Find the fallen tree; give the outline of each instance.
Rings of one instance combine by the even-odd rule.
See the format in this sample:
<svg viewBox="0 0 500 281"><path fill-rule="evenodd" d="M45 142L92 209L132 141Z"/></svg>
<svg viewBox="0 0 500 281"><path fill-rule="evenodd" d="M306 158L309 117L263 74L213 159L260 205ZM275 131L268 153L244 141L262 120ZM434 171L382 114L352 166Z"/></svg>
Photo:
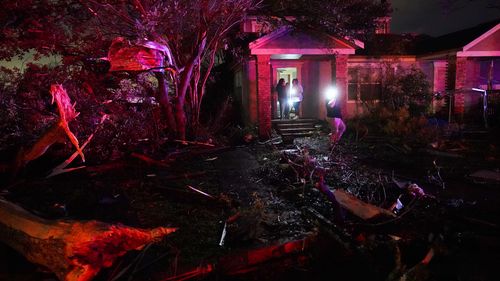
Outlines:
<svg viewBox="0 0 500 281"><path fill-rule="evenodd" d="M97 221L84 221L46 220L32 214L10 202L0 199L0 240L19 252L31 262L45 266L53 272L60 280L73 281L84 281L91 280L103 267L110 267L117 258L124 255L127 251L140 249L147 244L157 241L161 238L178 230L174 228L159 227L152 229L141 229L120 225L112 225Z"/></svg>

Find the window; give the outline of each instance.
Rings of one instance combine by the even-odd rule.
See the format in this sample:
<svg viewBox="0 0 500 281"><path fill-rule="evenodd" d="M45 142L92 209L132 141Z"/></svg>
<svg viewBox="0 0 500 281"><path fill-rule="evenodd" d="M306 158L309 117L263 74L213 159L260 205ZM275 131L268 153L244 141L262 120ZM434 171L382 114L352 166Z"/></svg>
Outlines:
<svg viewBox="0 0 500 281"><path fill-rule="evenodd" d="M348 101L373 101L380 100L382 92L381 79L381 68L353 67L348 69Z"/></svg>
<svg viewBox="0 0 500 281"><path fill-rule="evenodd" d="M500 89L500 78L497 73L500 73L500 59L489 59L480 61L479 62L480 68L479 72L478 85L486 87L490 86L494 89Z"/></svg>

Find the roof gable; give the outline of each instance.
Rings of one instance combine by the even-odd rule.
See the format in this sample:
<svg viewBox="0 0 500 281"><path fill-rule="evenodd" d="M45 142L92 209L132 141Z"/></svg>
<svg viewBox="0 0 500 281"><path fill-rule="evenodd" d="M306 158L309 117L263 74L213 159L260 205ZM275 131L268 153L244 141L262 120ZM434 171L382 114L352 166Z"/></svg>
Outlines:
<svg viewBox="0 0 500 281"><path fill-rule="evenodd" d="M483 51L496 50L500 51L500 23L470 43L466 45L463 49L465 51Z"/></svg>
<svg viewBox="0 0 500 281"><path fill-rule="evenodd" d="M327 35L315 35L301 31L297 31L287 27L283 27L265 36L260 38L249 44L251 54L287 54L292 53L308 55L333 54L353 54L357 47L362 47L362 43L358 41L355 44L348 41Z"/></svg>

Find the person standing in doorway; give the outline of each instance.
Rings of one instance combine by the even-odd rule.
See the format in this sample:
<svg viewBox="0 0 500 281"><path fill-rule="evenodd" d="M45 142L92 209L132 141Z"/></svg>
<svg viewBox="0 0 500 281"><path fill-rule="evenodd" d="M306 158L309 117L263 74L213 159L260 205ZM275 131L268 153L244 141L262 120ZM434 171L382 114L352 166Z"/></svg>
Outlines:
<svg viewBox="0 0 500 281"><path fill-rule="evenodd" d="M326 104L327 112L327 117L331 118L331 131L330 142L332 145L338 143L346 129L346 126L342 119L341 105L336 96L331 99L327 101L327 106Z"/></svg>
<svg viewBox="0 0 500 281"><path fill-rule="evenodd" d="M292 86L290 90L290 98L294 108L295 116L299 116L300 103L302 102L303 98L303 88L301 84L300 86L299 80L295 78L295 79L292 80Z"/></svg>
<svg viewBox="0 0 500 281"><path fill-rule="evenodd" d="M290 97L291 87L289 82L286 82L285 86L286 100L286 107L284 112L285 116L285 119L289 119L289 116L292 104L290 101Z"/></svg>
<svg viewBox="0 0 500 281"><path fill-rule="evenodd" d="M278 83L275 89L278 94L279 108L279 115L280 120L285 118L288 111L287 92L285 81L282 77L281 79L279 79Z"/></svg>

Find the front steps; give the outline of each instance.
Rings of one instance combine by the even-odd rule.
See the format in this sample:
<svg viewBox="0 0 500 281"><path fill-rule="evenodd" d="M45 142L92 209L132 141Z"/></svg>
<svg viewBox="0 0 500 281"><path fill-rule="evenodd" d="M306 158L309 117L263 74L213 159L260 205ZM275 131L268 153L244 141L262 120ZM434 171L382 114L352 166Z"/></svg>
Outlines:
<svg viewBox="0 0 500 281"><path fill-rule="evenodd" d="M272 122L273 127L277 132L277 133L281 135L284 141L291 141L296 138L301 137L305 137L310 136L316 133L322 128L317 119L273 119Z"/></svg>

